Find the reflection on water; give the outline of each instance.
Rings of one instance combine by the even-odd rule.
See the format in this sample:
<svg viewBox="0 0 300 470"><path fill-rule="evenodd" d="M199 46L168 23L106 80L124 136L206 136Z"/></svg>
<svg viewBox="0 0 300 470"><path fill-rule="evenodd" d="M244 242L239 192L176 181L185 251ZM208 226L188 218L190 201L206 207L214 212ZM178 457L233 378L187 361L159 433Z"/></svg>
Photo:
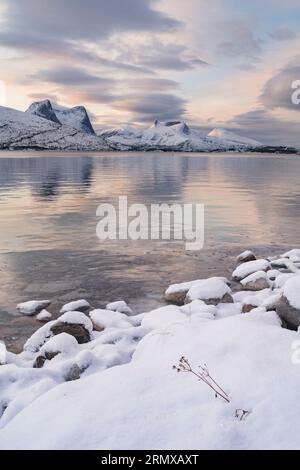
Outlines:
<svg viewBox="0 0 300 470"><path fill-rule="evenodd" d="M298 246L300 231L299 219L300 213L300 159L296 156L265 156L250 154L168 154L160 153L63 155L2 153L0 157L0 211L1 219L0 242L0 339L5 338L11 346L16 347L38 326L34 320L15 316L15 303L37 297L46 297L54 300L53 312L58 312L61 303L80 297L87 297L95 307L123 297L130 302L134 297L143 299L139 309L146 309L148 300L152 306L159 301L163 290L169 283L216 274L229 275L236 250L251 247ZM119 195L128 195L128 203L199 203L205 205L205 251L186 253L184 243L155 241L134 242L130 241L115 242L98 240L96 236L96 207L103 202L116 203Z"/></svg>
<svg viewBox="0 0 300 470"><path fill-rule="evenodd" d="M299 233L297 218L300 214L299 191L300 158L293 156L219 155L154 154L144 153L131 155L121 154L109 154L90 156L43 156L20 157L12 155L0 158L0 203L1 219L0 252L69 248L94 249L108 249L108 242L101 242L96 238L95 231L97 220L95 216L96 207L103 202L117 202L118 195L127 195L130 203L192 202L205 204L206 228L205 248L214 247L218 244L247 244L296 243Z"/></svg>

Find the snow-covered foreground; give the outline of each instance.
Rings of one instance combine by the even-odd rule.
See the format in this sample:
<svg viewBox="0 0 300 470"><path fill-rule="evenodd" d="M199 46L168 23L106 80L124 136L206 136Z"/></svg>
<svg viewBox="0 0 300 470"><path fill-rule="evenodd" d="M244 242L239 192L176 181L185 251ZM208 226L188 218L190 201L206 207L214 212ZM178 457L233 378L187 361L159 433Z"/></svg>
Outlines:
<svg viewBox="0 0 300 470"><path fill-rule="evenodd" d="M300 405L299 400L300 374L299 333L297 329L300 323L300 250L292 250L277 258L265 260L245 260L233 274L244 279L244 284L230 283L224 278L213 278L174 285L167 290L166 297L173 295L178 305L167 305L151 312L133 315L124 302L115 302L105 309L92 310L88 313L69 311L67 305L62 316L47 323L29 339L20 355L7 353L5 363L0 366L0 401L2 408L0 423L0 448L5 449L300 449ZM210 374L228 395L229 403L220 397L216 398L213 390L191 373L179 372L173 369L182 356L186 357L194 370L199 371L198 366L206 364ZM242 421L236 416L237 409L249 412ZM282 328L283 322L294 330ZM76 305L87 308L81 300Z"/></svg>

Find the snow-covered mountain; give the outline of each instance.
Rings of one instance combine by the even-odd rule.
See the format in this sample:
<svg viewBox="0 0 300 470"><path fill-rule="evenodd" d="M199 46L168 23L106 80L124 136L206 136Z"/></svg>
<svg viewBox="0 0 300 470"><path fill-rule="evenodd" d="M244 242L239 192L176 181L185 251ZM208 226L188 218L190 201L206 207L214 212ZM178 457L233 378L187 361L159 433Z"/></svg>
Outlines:
<svg viewBox="0 0 300 470"><path fill-rule="evenodd" d="M95 132L90 121L88 114L84 106L78 106L71 108L63 107L56 104L52 104L50 100L47 99L45 100L33 103L30 105L26 112L49 120L56 123L65 125L89 134L95 135Z"/></svg>
<svg viewBox="0 0 300 470"><path fill-rule="evenodd" d="M7 107L0 107L0 149L29 149L94 151L109 150L146 151L218 152L225 151L255 151L273 153L299 153L297 149L285 147L274 147L266 146L255 140L240 136L224 129L215 129L208 133L196 128L192 128L182 121L171 121L161 122L157 120L149 128L143 129L127 125L123 128L106 131L96 135L90 122L86 109L82 106L71 108L64 108L53 104L48 100L33 103L24 113Z"/></svg>
<svg viewBox="0 0 300 470"><path fill-rule="evenodd" d="M127 126L122 129L107 131L100 135L116 149L121 150L159 150L182 151L212 151L245 150L261 146L262 144L257 141L238 136L230 132L220 129L216 129L208 134L197 129L190 128L185 122L179 121L169 121L165 122L155 121L151 127L143 130Z"/></svg>
<svg viewBox="0 0 300 470"><path fill-rule="evenodd" d="M222 141L226 141L227 143L231 143L234 145L239 145L252 146L257 147L262 145L263 144L255 140L240 136L234 133L222 128L216 128L211 131L208 135L208 137L211 137L219 139Z"/></svg>
<svg viewBox="0 0 300 470"><path fill-rule="evenodd" d="M26 111L26 112L40 117L56 123L61 125L61 123L57 117L52 107L51 101L47 99L42 101L32 103Z"/></svg>
<svg viewBox="0 0 300 470"><path fill-rule="evenodd" d="M0 149L17 150L29 149L56 150L77 150L82 151L105 150L109 150L109 146L101 137L89 134L72 127L53 121L54 117L47 103L45 102L41 105L35 107L33 114L30 112L22 112L9 108L0 106ZM43 114L48 117L42 117Z"/></svg>

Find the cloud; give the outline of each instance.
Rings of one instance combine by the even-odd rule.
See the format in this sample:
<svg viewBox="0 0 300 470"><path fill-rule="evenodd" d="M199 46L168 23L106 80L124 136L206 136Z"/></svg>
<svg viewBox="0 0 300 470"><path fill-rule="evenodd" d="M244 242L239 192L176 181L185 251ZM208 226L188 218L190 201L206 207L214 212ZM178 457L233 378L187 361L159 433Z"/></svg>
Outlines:
<svg viewBox="0 0 300 470"><path fill-rule="evenodd" d="M164 93L152 93L148 94L133 94L120 98L118 102L114 104L114 109L121 111L131 112L133 116L133 121L144 122L151 122L157 119L161 120L180 119L182 118L185 112L185 107L186 101L183 99L175 95Z"/></svg>
<svg viewBox="0 0 300 470"><path fill-rule="evenodd" d="M237 19L233 20L221 22L219 26L219 33L222 32L222 38L217 45L216 51L219 56L225 56L233 58L246 59L256 63L259 59L262 49L263 40L255 34L254 26L251 24L250 20L246 21L242 19Z"/></svg>
<svg viewBox="0 0 300 470"><path fill-rule="evenodd" d="M41 37L48 41L67 40L74 40L93 41L105 38L116 32L131 31L168 31L178 27L180 23L167 15L151 8L158 2L154 0L104 0L54 0L20 0L6 0L6 9L4 15L4 27L7 32L16 33L19 38Z"/></svg>
<svg viewBox="0 0 300 470"><path fill-rule="evenodd" d="M270 36L271 38L278 41L284 41L296 39L298 36L298 34L294 31L288 28L280 28L275 30L270 34Z"/></svg>
<svg viewBox="0 0 300 470"><path fill-rule="evenodd" d="M113 79L111 79L100 77L84 69L73 66L60 66L50 69L41 70L34 74L30 75L27 79L34 80L51 83L59 85L75 87L77 86L102 85L107 85L111 86L113 82Z"/></svg>
<svg viewBox="0 0 300 470"><path fill-rule="evenodd" d="M127 79L124 84L135 90L148 91L146 92L153 91L159 92L180 87L179 86L179 83L173 80L168 79L156 78L143 78L141 79Z"/></svg>
<svg viewBox="0 0 300 470"><path fill-rule="evenodd" d="M296 106L292 101L291 97L294 90L292 88L292 83L296 80L300 80L300 66L290 63L285 67L278 71L272 78L267 81L259 98L260 102L267 108L272 109L279 108L283 108L292 110L296 111L300 111L300 106ZM299 58L292 62L299 62Z"/></svg>
<svg viewBox="0 0 300 470"><path fill-rule="evenodd" d="M231 120L226 123L227 127L234 132L241 133L247 137L255 139L265 144L274 145L293 145L299 148L300 144L300 123L292 121L285 121L273 115L270 111L263 109L258 109L251 111L236 116Z"/></svg>
<svg viewBox="0 0 300 470"><path fill-rule="evenodd" d="M201 59L194 53L189 50L185 45L172 42L166 42L156 37L151 36L150 38L141 42L131 44L130 49L127 44L121 41L116 47L118 60L133 63L140 66L148 68L152 70L171 70L178 71L191 70L200 67L206 67L210 65L207 62Z"/></svg>

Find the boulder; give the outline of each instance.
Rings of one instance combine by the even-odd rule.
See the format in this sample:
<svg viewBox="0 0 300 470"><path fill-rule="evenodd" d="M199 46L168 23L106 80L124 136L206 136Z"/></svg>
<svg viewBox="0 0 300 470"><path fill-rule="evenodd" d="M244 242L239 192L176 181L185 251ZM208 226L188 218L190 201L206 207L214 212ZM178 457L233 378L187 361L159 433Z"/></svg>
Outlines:
<svg viewBox="0 0 300 470"><path fill-rule="evenodd" d="M216 280L219 280L228 285L230 285L230 281L224 277L213 277L206 279L200 279L182 283L174 284L170 285L166 291L164 297L166 301L175 305L181 306L187 303L191 301L186 298L188 293L190 289L194 286L202 284L204 282Z"/></svg>
<svg viewBox="0 0 300 470"><path fill-rule="evenodd" d="M252 274L246 277L245 279L241 280L241 283L243 290L250 291L258 291L269 288L270 286L270 282L265 271L259 271L257 272Z"/></svg>
<svg viewBox="0 0 300 470"><path fill-rule="evenodd" d="M40 313L42 310L48 308L51 303L51 301L47 300L33 300L27 302L21 303L17 305L17 310L22 314L28 316L32 316Z"/></svg>
<svg viewBox="0 0 300 470"><path fill-rule="evenodd" d="M197 299L204 301L207 305L217 305L220 303L233 303L233 299L231 295L231 289L223 279L219 278L209 278L198 283L192 286L189 290L186 296L185 303L191 302Z"/></svg>
<svg viewBox="0 0 300 470"><path fill-rule="evenodd" d="M66 333L72 336L76 339L79 344L88 343L91 339L90 333L82 324L74 323L75 324L58 321L56 324L51 327L51 330L54 335L57 335L62 333Z"/></svg>
<svg viewBox="0 0 300 470"><path fill-rule="evenodd" d="M106 310L108 310L125 314L130 316L134 314L132 310L127 304L125 301L121 300L119 301L117 301L109 303L106 306Z"/></svg>
<svg viewBox="0 0 300 470"><path fill-rule="evenodd" d="M300 275L296 275L289 279L288 279L283 288L283 292L281 297L276 305L276 311L279 316L285 323L289 329L297 330L300 325Z"/></svg>
<svg viewBox="0 0 300 470"><path fill-rule="evenodd" d="M45 323L51 320L52 316L52 315L48 310L44 309L36 316L36 319L41 322Z"/></svg>
<svg viewBox="0 0 300 470"><path fill-rule="evenodd" d="M64 313L72 311L83 312L85 312L89 310L90 306L89 301L88 303L85 299L81 299L76 301L70 302L66 304L61 308L60 313Z"/></svg>
<svg viewBox="0 0 300 470"><path fill-rule="evenodd" d="M237 263L241 264L249 261L254 261L257 259L253 252L250 250L246 250L237 257Z"/></svg>
<svg viewBox="0 0 300 470"><path fill-rule="evenodd" d="M245 262L239 265L235 270L232 275L232 278L237 281L240 281L244 279L248 276L258 271L266 271L270 269L270 262L264 259L260 259L258 260Z"/></svg>

